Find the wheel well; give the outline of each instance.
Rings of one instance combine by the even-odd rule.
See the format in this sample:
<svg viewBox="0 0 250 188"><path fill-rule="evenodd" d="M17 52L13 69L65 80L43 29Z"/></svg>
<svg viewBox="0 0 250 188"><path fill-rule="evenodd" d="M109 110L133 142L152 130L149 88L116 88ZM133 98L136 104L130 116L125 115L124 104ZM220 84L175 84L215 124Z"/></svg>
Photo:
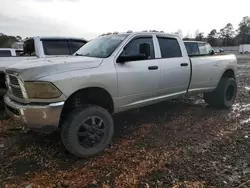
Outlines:
<svg viewBox="0 0 250 188"><path fill-rule="evenodd" d="M0 72L0 87L1 89L4 88L6 89L5 80L5 73L4 72Z"/></svg>
<svg viewBox="0 0 250 188"><path fill-rule="evenodd" d="M76 108L85 104L92 104L97 105L106 109L107 110L112 114L114 111L114 105L113 100L110 94L105 89L96 87L89 87L91 88L87 88L79 90L74 93L69 97L67 99L62 110L59 126L60 127L63 121L72 109L72 108Z"/></svg>
<svg viewBox="0 0 250 188"><path fill-rule="evenodd" d="M225 71L222 76L223 78L227 77L231 78L235 78L235 75L233 70L231 69L229 69Z"/></svg>

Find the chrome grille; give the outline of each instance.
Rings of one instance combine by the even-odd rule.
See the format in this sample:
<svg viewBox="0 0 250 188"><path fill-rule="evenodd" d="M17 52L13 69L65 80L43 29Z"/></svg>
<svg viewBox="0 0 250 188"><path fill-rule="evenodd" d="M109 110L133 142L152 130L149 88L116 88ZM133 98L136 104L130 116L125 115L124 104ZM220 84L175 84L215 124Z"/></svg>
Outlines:
<svg viewBox="0 0 250 188"><path fill-rule="evenodd" d="M18 99L24 99L23 93L21 87L19 83L19 79L18 79L17 75L16 75L13 73L6 72L6 79L8 87L9 93L9 95Z"/></svg>
<svg viewBox="0 0 250 188"><path fill-rule="evenodd" d="M23 95L21 89L22 88L11 87L11 91L13 96L23 99Z"/></svg>
<svg viewBox="0 0 250 188"><path fill-rule="evenodd" d="M19 83L17 77L12 75L9 75L9 78L10 84L17 86L19 86Z"/></svg>

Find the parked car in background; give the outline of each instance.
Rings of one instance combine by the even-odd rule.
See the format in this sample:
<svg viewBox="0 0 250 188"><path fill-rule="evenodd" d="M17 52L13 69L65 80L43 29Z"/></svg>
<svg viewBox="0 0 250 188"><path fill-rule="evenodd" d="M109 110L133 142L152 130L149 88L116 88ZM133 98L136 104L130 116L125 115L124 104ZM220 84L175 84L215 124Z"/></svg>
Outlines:
<svg viewBox="0 0 250 188"><path fill-rule="evenodd" d="M211 47L206 43L184 43L179 36L156 32L134 32L114 34L98 37L90 41L76 52L74 56L65 56L33 60L25 60L6 69L8 92L4 98L7 113L18 119L33 129L41 129L47 127L60 128L62 141L67 150L76 156L85 157L96 155L105 149L111 141L114 129L113 114L188 95L195 95L203 92L205 101L212 106L218 108L230 108L235 100L237 91L236 74L236 68L237 60L235 55L211 55ZM190 48L188 56L186 47Z"/></svg>
<svg viewBox="0 0 250 188"><path fill-rule="evenodd" d="M0 48L0 58L2 57L6 57L21 56L19 55L23 53L23 50L10 48Z"/></svg>
<svg viewBox="0 0 250 188"><path fill-rule="evenodd" d="M23 42L14 42L11 46L11 48L23 50Z"/></svg>
<svg viewBox="0 0 250 188"><path fill-rule="evenodd" d="M201 41L184 41L184 42L188 55L212 55L216 52L214 50L209 43Z"/></svg>
<svg viewBox="0 0 250 188"><path fill-rule="evenodd" d="M250 53L250 44L243 44L239 45L239 51L241 54L245 53L246 54Z"/></svg>
<svg viewBox="0 0 250 188"><path fill-rule="evenodd" d="M219 47L219 52L222 53L224 52L224 49L220 48Z"/></svg>
<svg viewBox="0 0 250 188"><path fill-rule="evenodd" d="M75 53L78 49L88 42L87 40L78 38L66 37L32 37L26 40L25 39L23 46L23 50L8 48L0 49L1 52L2 50L2 56L0 54L0 57L23 56L19 58L23 59L23 57L35 57L32 59L40 58L49 57L47 56L64 55L71 55ZM0 58L0 63L1 62L3 62L8 63L5 58ZM15 62L20 60L16 58L12 58L8 60L15 60L13 61ZM24 53L19 53L22 52ZM2 65L1 63L0 66ZM11 65L11 61L10 62Z"/></svg>
<svg viewBox="0 0 250 188"><path fill-rule="evenodd" d="M1 50L0 48L0 119L6 118L6 114L4 112L3 97L6 92L5 77L4 70L9 66L24 61L28 63L32 61L35 62L39 62L39 58L48 59L51 57L60 56L71 55L88 42L87 40L79 38L67 37L43 37L40 36L36 37L32 37L24 41L23 51L19 54L20 50L11 49L7 49ZM3 57L1 57L1 53Z"/></svg>
<svg viewBox="0 0 250 188"><path fill-rule="evenodd" d="M87 43L87 40L83 39L68 37L34 37L29 39L24 42L24 56L29 56L34 55L39 58L54 55L52 56L59 55L70 55L74 54L77 50L85 44Z"/></svg>
<svg viewBox="0 0 250 188"><path fill-rule="evenodd" d="M217 53L223 53L224 51L224 49L220 48L214 48L214 52Z"/></svg>

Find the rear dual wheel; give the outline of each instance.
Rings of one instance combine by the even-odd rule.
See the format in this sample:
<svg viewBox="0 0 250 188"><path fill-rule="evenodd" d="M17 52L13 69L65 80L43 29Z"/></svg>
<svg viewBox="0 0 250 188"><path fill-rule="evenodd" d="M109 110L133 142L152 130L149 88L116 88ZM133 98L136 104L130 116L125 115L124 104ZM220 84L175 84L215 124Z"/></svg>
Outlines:
<svg viewBox="0 0 250 188"><path fill-rule="evenodd" d="M204 98L205 102L214 107L219 108L230 108L233 104L235 101L237 93L237 84L235 78L224 77L223 79L222 77L217 87L213 92L204 94Z"/></svg>

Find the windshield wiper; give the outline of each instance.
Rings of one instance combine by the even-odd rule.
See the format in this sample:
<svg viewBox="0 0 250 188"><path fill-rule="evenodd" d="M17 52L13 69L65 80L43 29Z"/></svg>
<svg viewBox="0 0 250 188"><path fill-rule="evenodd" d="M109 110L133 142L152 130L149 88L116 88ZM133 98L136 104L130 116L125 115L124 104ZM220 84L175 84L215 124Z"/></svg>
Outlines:
<svg viewBox="0 0 250 188"><path fill-rule="evenodd" d="M84 54L86 55L76 53L75 55L78 56L85 56L89 57L89 54L91 53Z"/></svg>
<svg viewBox="0 0 250 188"><path fill-rule="evenodd" d="M75 56L82 56L84 55L80 54L76 53Z"/></svg>

